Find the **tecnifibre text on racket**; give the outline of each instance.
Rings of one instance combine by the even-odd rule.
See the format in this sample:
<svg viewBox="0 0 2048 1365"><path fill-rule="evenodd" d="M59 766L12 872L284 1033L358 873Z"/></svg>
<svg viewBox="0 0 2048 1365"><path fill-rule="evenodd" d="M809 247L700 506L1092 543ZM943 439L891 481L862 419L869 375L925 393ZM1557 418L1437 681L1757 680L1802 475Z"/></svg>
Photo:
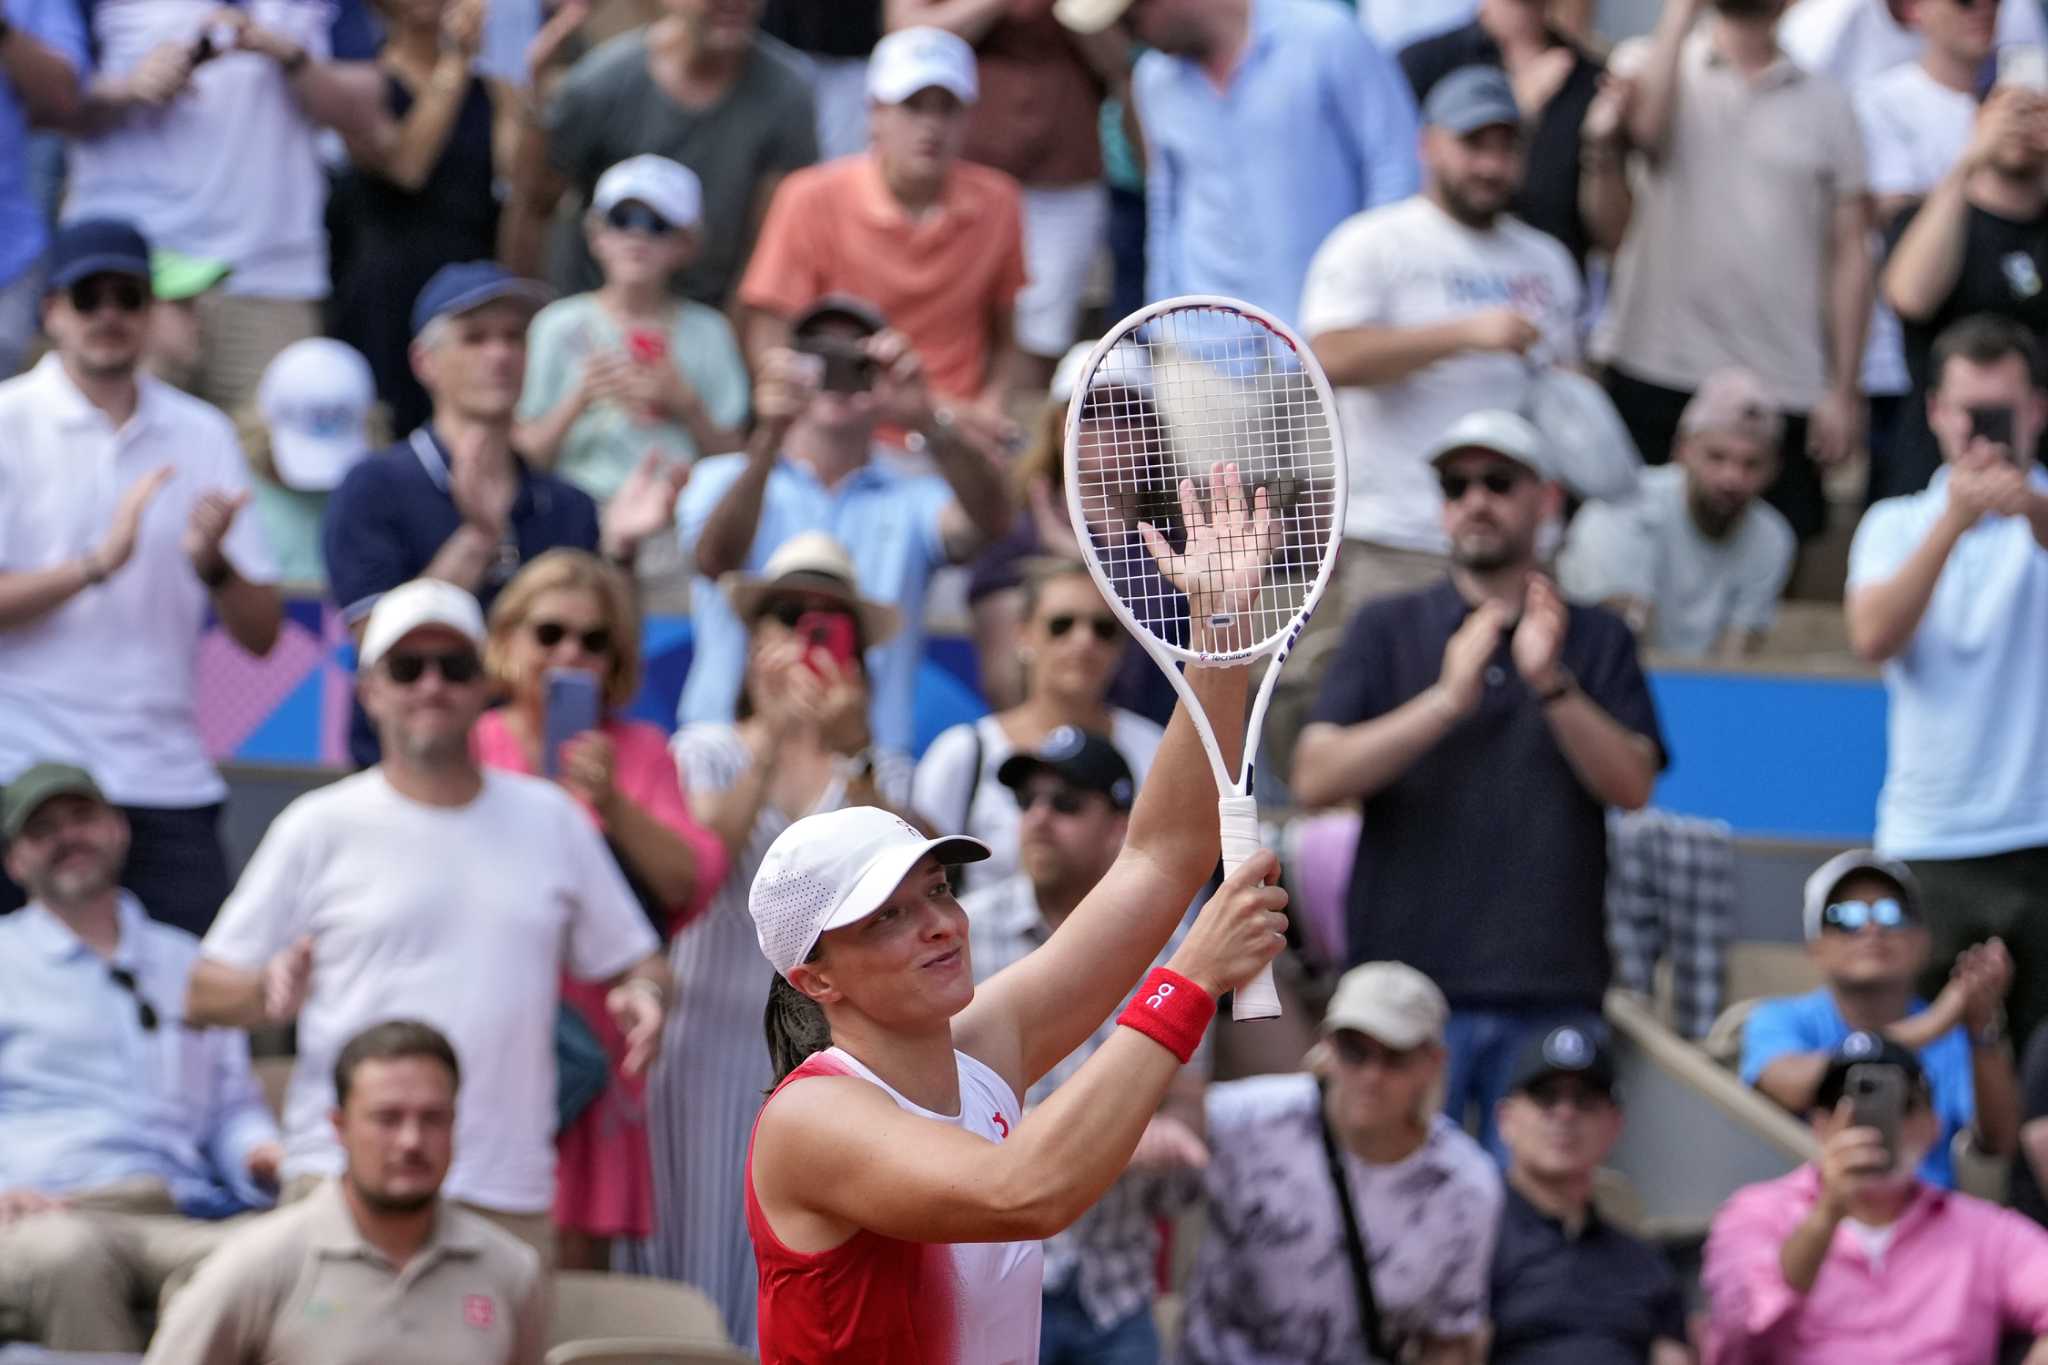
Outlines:
<svg viewBox="0 0 2048 1365"><path fill-rule="evenodd" d="M1221 842L1226 871L1233 871L1259 848L1259 826L1250 781L1263 722L1279 669L1325 589L1342 535L1347 492L1346 467L1330 384L1309 350L1286 325L1250 304L1222 297L1188 296L1153 304L1123 320L1096 344L1083 367L1068 405L1064 478L1070 514L1087 566L1114 612L1164 671L1196 724L1220 792ZM1186 549L1188 525L1182 498L1192 496L1202 509L1229 492L1212 469L1235 464L1235 487L1260 516L1244 532L1275 543L1254 608L1206 621L1209 649L1191 649L1187 600L1161 572L1138 527L1154 527L1176 554ZM1269 658L1250 712L1241 766L1232 773L1181 667L1242 663ZM1281 1012L1270 968L1233 998L1235 1019L1271 1018Z"/></svg>

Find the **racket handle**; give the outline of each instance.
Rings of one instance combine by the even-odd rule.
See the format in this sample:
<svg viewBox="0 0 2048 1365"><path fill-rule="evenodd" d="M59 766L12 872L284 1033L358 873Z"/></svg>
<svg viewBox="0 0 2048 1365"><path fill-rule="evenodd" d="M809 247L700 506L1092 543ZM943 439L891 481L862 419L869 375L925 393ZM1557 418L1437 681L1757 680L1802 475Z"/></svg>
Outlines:
<svg viewBox="0 0 2048 1365"><path fill-rule="evenodd" d="M1223 796L1218 803L1222 853L1226 878L1261 849L1256 798L1249 796ZM1275 1018L1281 1014L1281 1007L1270 964L1253 980L1233 993L1233 1019L1240 1021Z"/></svg>

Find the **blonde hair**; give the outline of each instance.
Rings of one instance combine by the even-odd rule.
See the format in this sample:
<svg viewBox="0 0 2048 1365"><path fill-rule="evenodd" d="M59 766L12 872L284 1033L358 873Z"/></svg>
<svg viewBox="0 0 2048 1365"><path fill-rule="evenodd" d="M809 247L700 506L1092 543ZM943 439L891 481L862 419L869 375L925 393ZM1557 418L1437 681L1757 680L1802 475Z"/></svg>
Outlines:
<svg viewBox="0 0 2048 1365"><path fill-rule="evenodd" d="M640 686L639 618L632 591L623 574L587 550L560 548L547 551L524 566L497 596L489 614L484 660L489 675L507 694L516 691L521 681L509 672L509 647L512 636L526 625L535 603L549 592L584 591L600 600L612 638L610 666L604 683L607 708L618 711L631 703Z"/></svg>

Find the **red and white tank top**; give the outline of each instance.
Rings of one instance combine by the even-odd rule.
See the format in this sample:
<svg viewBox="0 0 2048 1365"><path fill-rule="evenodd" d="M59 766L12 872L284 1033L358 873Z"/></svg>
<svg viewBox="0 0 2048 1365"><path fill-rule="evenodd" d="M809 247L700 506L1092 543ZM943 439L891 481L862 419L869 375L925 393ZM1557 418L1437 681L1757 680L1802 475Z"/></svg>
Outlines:
<svg viewBox="0 0 2048 1365"><path fill-rule="evenodd" d="M757 1259L760 1353L765 1365L1034 1365L1038 1358L1043 1272L1040 1243L935 1244L908 1242L861 1230L839 1247L815 1254L792 1251L776 1238L755 1195L750 1138L745 1179L746 1216ZM835 1047L807 1058L776 1089L816 1075L853 1076L878 1086L906 1111L1001 1143L1022 1117L1019 1102L1007 1084L985 1064L956 1051L962 1112L940 1115L909 1102L842 1049Z"/></svg>

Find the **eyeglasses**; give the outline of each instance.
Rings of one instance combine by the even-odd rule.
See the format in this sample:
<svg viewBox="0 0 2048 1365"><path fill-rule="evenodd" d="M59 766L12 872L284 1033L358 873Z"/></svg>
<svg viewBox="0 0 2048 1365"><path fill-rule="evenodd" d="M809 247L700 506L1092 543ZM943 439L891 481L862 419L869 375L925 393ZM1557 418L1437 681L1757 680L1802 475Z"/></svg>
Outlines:
<svg viewBox="0 0 2048 1365"><path fill-rule="evenodd" d="M1084 809L1085 803L1083 794L1071 788L1063 787L1045 786L1017 793L1017 800L1021 812L1028 813L1042 802L1049 802L1054 813L1065 816L1071 816L1079 813Z"/></svg>
<svg viewBox="0 0 2048 1365"><path fill-rule="evenodd" d="M125 276L94 275L74 282L68 287L67 296L73 309L82 314L93 314L105 303L110 303L119 311L132 314L141 312L149 303L149 295L141 281Z"/></svg>
<svg viewBox="0 0 2048 1365"><path fill-rule="evenodd" d="M1063 638L1079 624L1085 623L1089 627L1097 641L1107 643L1114 641L1120 629L1119 624L1114 617L1106 615L1083 616L1075 614L1058 614L1047 619L1047 629L1053 638Z"/></svg>
<svg viewBox="0 0 2048 1365"><path fill-rule="evenodd" d="M676 226L649 206L635 201L627 201L614 205L605 215L605 220L611 228L621 231L635 231L654 236L664 236L676 231Z"/></svg>
<svg viewBox="0 0 2048 1365"><path fill-rule="evenodd" d="M762 608L760 615L774 619L787 628L794 630L804 616L819 612L853 617L853 613L837 602L822 604L794 598L773 599Z"/></svg>
<svg viewBox="0 0 2048 1365"><path fill-rule="evenodd" d="M537 621L531 627L535 642L544 649L551 650L573 635L584 652L591 655L604 655L610 652L612 644L612 633L609 627L597 627L578 632L558 621Z"/></svg>
<svg viewBox="0 0 2048 1365"><path fill-rule="evenodd" d="M387 656L385 663L386 670L392 681L402 686L410 686L418 682L430 667L436 669L444 680L453 685L463 685L474 681L481 673L481 662L473 651L449 652L395 652Z"/></svg>
<svg viewBox="0 0 2048 1365"><path fill-rule="evenodd" d="M1476 477L1448 472L1439 475L1439 484L1446 504L1456 504L1475 486L1481 486L1494 497L1506 497L1524 480L1524 474L1503 469L1494 469Z"/></svg>
<svg viewBox="0 0 2048 1365"><path fill-rule="evenodd" d="M1333 1051L1341 1063L1350 1068L1361 1069L1372 1064L1389 1071L1403 1071L1420 1055L1420 1048L1400 1049L1391 1048L1356 1030L1341 1029L1332 1034L1330 1041Z"/></svg>
<svg viewBox="0 0 2048 1365"><path fill-rule="evenodd" d="M1541 1110L1548 1110L1562 1103L1582 1114L1595 1114L1604 1112L1613 1107L1614 1101L1610 1094L1582 1083L1569 1083L1556 1079L1531 1086L1523 1092L1524 1098Z"/></svg>
<svg viewBox="0 0 2048 1365"><path fill-rule="evenodd" d="M1830 904L1823 910L1822 925L1824 929L1853 933L1873 924L1885 930L1897 930L1913 924L1912 918L1897 898L1886 897L1873 901L1846 901Z"/></svg>
<svg viewBox="0 0 2048 1365"><path fill-rule="evenodd" d="M139 1025L146 1032L153 1032L159 1027L159 1017L154 1007L141 995L137 980L133 973L123 968L109 967L109 976L136 1002Z"/></svg>

